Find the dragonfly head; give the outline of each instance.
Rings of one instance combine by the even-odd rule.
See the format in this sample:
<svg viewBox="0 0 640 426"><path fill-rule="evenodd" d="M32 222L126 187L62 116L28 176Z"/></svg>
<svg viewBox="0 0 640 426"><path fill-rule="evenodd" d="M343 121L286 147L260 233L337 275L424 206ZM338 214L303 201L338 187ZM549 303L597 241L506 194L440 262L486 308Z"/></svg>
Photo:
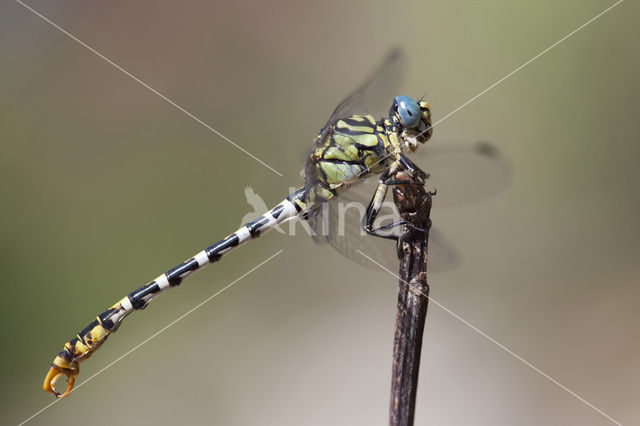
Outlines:
<svg viewBox="0 0 640 426"><path fill-rule="evenodd" d="M396 96L389 112L389 117L399 131L399 135L408 147L411 152L415 151L421 143L425 143L432 135L430 102L422 101L418 102L411 98L406 96Z"/></svg>

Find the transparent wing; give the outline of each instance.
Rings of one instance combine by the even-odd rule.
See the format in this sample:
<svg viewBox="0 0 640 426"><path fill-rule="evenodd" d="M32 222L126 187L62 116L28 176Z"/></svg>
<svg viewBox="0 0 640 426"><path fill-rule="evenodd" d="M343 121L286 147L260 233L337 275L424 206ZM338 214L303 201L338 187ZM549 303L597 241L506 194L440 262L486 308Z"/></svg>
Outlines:
<svg viewBox="0 0 640 426"><path fill-rule="evenodd" d="M425 188L438 191L434 201L435 208L448 208L465 204L476 202L499 192L507 187L512 178L511 167L494 144L482 141L471 142L467 141L440 141L432 143L430 140L415 153L409 154L408 158L424 171L430 174ZM377 183L376 178L370 178L376 182L368 182L355 186L349 190L349 196L354 199L371 199Z"/></svg>
<svg viewBox="0 0 640 426"><path fill-rule="evenodd" d="M320 133L317 141L323 141L337 119L357 114L370 114L377 118L381 116L386 115L398 90L404 75L408 61L405 52L399 47L395 47L387 53L380 64L365 82L338 104Z"/></svg>
<svg viewBox="0 0 640 426"><path fill-rule="evenodd" d="M417 164L432 175L426 186L438 190L434 200L434 209L448 208L465 203L471 203L496 193L505 188L511 180L511 170L508 164L493 145L483 142L443 142L438 145L421 147L426 150L422 158L415 159ZM348 258L366 266L372 265L363 253L394 271L398 268L394 241L367 235L363 229L362 223L366 208L375 190L377 179L372 178L351 187L337 198L326 203L310 221L316 233L315 240L320 243L328 243ZM454 248L438 230L436 225L430 232L428 265L431 270L440 270L453 268L459 264L459 259ZM381 226L400 219L389 193L387 199L379 215L375 226ZM399 227L388 233L397 235Z"/></svg>
<svg viewBox="0 0 640 426"><path fill-rule="evenodd" d="M356 114L361 114L366 113L378 116L386 115L391 104L395 96L397 96L399 87L403 79L408 62L406 55L401 48L395 47L387 53L381 63L365 82L341 102L335 109L329 121L332 122L338 118Z"/></svg>
<svg viewBox="0 0 640 426"><path fill-rule="evenodd" d="M314 218L316 236L313 237L316 242L323 244L329 244L345 257L365 267L376 267L377 262L393 272L397 272L398 262L395 241L372 236L366 234L362 225L364 210L360 206L366 208L368 201L353 198L353 192L348 191L338 198L327 202ZM429 244L428 267L432 270L444 270L453 268L458 265L459 259L455 249L449 244L438 229L435 227L430 230ZM377 221L377 225L389 224L398 217L391 202L387 202L381 211L381 219ZM397 234L400 228L395 228L387 234Z"/></svg>
<svg viewBox="0 0 640 426"><path fill-rule="evenodd" d="M433 205L448 207L479 201L506 188L512 179L512 171L510 165L500 153L496 146L487 142L436 141L432 146L430 141L419 151L414 154L414 162L431 176L427 183L427 187L438 191Z"/></svg>

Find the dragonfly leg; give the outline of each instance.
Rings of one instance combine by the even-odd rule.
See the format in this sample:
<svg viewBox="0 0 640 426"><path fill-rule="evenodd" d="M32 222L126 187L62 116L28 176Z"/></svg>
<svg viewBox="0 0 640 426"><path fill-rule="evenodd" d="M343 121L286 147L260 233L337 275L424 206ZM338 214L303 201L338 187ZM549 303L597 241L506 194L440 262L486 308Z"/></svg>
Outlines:
<svg viewBox="0 0 640 426"><path fill-rule="evenodd" d="M364 227L366 232L371 235L383 238L397 241L398 237L394 235L390 235L382 234L381 231L385 231L400 226L406 225L420 232L426 232L425 230L418 227L403 219L378 227L373 226L375 221L386 197L389 186L396 185L424 185L424 181L429 178L429 174L423 171L408 159L400 154L399 160L383 173L381 177L377 188L368 206L364 220ZM416 181L401 180L392 178L400 168L405 169ZM435 195L435 191L429 194Z"/></svg>
<svg viewBox="0 0 640 426"><path fill-rule="evenodd" d="M371 235L386 239L397 240L397 236L382 234L381 231L385 231L405 224L405 220L401 220L379 227L375 227L374 223L383 204L386 197L389 186L399 184L406 184L410 183L406 181L394 180L389 177L393 174L399 165L397 162L395 167L393 166L382 174L378 186L367 208L363 222L364 228L367 233ZM412 183L419 184L416 182L410 182Z"/></svg>
<svg viewBox="0 0 640 426"><path fill-rule="evenodd" d="M398 185L412 185L423 186L424 184L419 182L402 180L391 179L384 182L387 186ZM429 176L427 173L427 177Z"/></svg>
<svg viewBox="0 0 640 426"><path fill-rule="evenodd" d="M373 229L376 231L383 231L391 229L400 226L407 226L419 232L425 232L425 229L418 227L414 225L410 222L403 219L390 223ZM393 239L396 240L395 236Z"/></svg>
<svg viewBox="0 0 640 426"><path fill-rule="evenodd" d="M380 178L380 180L375 192L366 210L365 216L363 221L363 225L366 232L371 235L389 239L398 239L393 236L381 234L378 232L381 230L374 228L374 222L379 212L386 197L389 185L385 182L387 182L392 169L397 169L397 163L394 163L391 168L385 171Z"/></svg>
<svg viewBox="0 0 640 426"><path fill-rule="evenodd" d="M428 178L429 180L430 175L422 170L416 165L412 161L402 154L400 154L398 160L402 168L411 174L411 176L415 179L417 184L423 184ZM408 184L405 181L404 184Z"/></svg>

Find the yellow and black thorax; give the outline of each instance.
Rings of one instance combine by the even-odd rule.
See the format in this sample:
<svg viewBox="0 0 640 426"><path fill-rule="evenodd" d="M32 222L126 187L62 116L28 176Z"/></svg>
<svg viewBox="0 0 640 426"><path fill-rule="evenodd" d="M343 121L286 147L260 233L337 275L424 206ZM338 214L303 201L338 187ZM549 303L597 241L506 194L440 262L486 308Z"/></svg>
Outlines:
<svg viewBox="0 0 640 426"><path fill-rule="evenodd" d="M386 169L400 151L400 145L397 126L393 125L389 119L377 121L370 115L354 115L336 120L330 127L322 130L317 136L313 150L305 165L305 186L310 207L337 196L349 186L372 174L378 174Z"/></svg>

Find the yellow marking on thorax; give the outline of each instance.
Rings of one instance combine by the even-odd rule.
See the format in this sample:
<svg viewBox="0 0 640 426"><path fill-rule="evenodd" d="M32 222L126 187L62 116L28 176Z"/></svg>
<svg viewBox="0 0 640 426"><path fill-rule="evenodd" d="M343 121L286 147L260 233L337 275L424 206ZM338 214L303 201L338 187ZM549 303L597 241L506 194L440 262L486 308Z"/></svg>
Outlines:
<svg viewBox="0 0 640 426"><path fill-rule="evenodd" d="M336 131L345 130L358 131L356 132L374 133L374 129L371 125L356 126L349 124L342 120L339 120L336 124L335 129Z"/></svg>

